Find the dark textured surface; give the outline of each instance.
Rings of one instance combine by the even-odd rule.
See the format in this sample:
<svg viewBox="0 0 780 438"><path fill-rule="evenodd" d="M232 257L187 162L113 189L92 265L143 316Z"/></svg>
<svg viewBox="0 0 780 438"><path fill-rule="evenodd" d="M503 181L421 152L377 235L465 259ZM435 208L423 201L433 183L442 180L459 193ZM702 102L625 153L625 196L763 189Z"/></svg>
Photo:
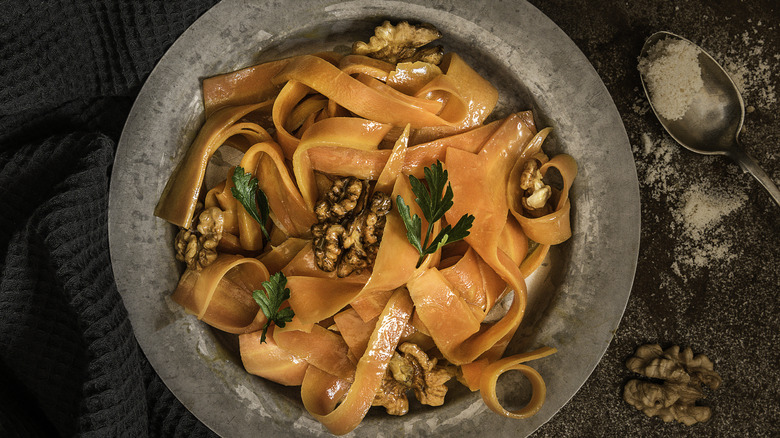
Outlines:
<svg viewBox="0 0 780 438"><path fill-rule="evenodd" d="M780 63L779 14L775 1L656 1L608 2L531 0L572 38L601 75L623 118L636 158L642 198L642 241L636 279L623 321L605 356L583 388L536 436L772 436L780 429L780 381L778 345L780 322L776 295L780 281L780 210L756 183L726 159L696 156L673 145L647 107L636 70L636 57L646 36L657 30L669 30L699 43L734 74L752 111L746 115L743 144L775 181L780 181L777 88ZM0 436L88 435L93 436L204 436L209 431L181 406L151 369L135 341L110 271L106 230L107 190L114 150L132 101L153 66L180 33L215 2L202 0L148 1L55 0L51 1L0 1L0 124L0 341ZM712 358L724 384L705 399L715 413L710 423L689 427L649 419L621 400L622 385L633 375L622 365L638 345L648 342L687 346Z"/></svg>
<svg viewBox="0 0 780 438"><path fill-rule="evenodd" d="M536 432L535 437L590 436L776 436L780 431L780 356L779 352L780 316L777 294L780 284L780 210L754 179L725 158L698 156L673 144L647 105L636 68L636 58L646 37L658 30L669 30L699 44L725 66L744 89L743 98L755 110L746 114L742 143L775 182L780 182L780 124L776 94L780 79L780 12L776 1L654 1L608 2L531 0L568 34L594 65L611 94L624 121L637 165L642 205L642 233L636 278L624 317L607 352L585 385L555 417ZM638 346L645 343L688 346L712 359L724 382L702 402L713 409L713 418L707 423L689 427L646 417L622 400L622 385L635 376L622 365Z"/></svg>

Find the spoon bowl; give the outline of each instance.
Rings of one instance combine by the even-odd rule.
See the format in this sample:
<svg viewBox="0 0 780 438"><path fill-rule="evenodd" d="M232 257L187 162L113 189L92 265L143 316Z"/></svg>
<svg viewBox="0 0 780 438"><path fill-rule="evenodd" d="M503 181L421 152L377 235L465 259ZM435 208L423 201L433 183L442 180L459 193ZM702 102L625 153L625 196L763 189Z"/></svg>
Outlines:
<svg viewBox="0 0 780 438"><path fill-rule="evenodd" d="M737 162L744 170L750 173L761 183L778 205L780 205L780 191L770 178L746 152L741 148L738 137L743 125L745 110L744 103L736 85L722 67L706 52L690 41L678 35L669 32L661 31L653 34L646 41L640 53L640 58L646 58L651 47L663 39L675 39L685 41L698 49L698 58L703 86L693 96L693 100L682 118L673 120L663 117L656 109L644 77L640 75L643 88L653 111L665 129L675 141L693 152L709 155L725 155Z"/></svg>

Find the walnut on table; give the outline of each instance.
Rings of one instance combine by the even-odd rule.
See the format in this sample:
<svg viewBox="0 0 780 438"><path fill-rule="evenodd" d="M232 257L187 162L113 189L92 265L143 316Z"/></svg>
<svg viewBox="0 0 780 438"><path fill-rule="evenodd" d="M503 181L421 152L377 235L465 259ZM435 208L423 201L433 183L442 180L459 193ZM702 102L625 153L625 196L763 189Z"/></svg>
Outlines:
<svg viewBox="0 0 780 438"><path fill-rule="evenodd" d="M386 217L392 206L390 198L386 193L376 192L368 198L368 183L352 177L336 179L329 191L315 206L315 212L318 218L318 223L312 226L313 244L315 260L319 268L327 272L336 272L339 277L345 277L354 272L359 273L373 264L382 238Z"/></svg>
<svg viewBox="0 0 780 438"><path fill-rule="evenodd" d="M353 44L352 53L367 56L394 64L405 62L422 61L437 65L441 63L444 49L440 46L426 48L422 47L442 37L442 33L433 26L429 24L410 25L407 21L403 21L394 26L389 21L385 21L382 25L375 28L375 35L370 38L368 43L357 41Z"/></svg>
<svg viewBox="0 0 780 438"><path fill-rule="evenodd" d="M213 263L217 256L216 248L222 236L224 228L224 219L223 212L217 207L210 207L195 215L191 229L181 228L175 239L176 259L186 263L188 269L199 270Z"/></svg>
<svg viewBox="0 0 780 438"><path fill-rule="evenodd" d="M451 368L439 365L437 359L428 357L426 353L417 345L412 343L405 343L400 345L390 361L381 386L374 399L373 406L384 406L390 415L405 415L408 411L408 399L405 393L411 388L420 403L432 406L439 406L443 404L448 389L445 384L456 374Z"/></svg>
<svg viewBox="0 0 780 438"><path fill-rule="evenodd" d="M679 345L663 350L658 344L648 344L638 348L633 357L627 360L626 365L629 370L650 378L663 380L663 384L633 379L625 385L623 396L625 401L651 417L659 416L664 422L677 421L690 426L698 422L708 421L711 416L710 407L694 405L698 400L705 397L700 386L705 385L717 390L722 379L714 369L714 365L707 357L701 354L694 356L690 347L680 351Z"/></svg>

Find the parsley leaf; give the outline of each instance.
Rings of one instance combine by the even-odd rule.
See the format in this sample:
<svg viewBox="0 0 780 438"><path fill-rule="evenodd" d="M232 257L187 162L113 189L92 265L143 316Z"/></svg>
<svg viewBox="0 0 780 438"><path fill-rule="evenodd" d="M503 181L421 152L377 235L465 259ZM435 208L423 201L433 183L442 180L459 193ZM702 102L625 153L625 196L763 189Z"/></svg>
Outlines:
<svg viewBox="0 0 780 438"><path fill-rule="evenodd" d="M267 321L263 328L261 336L261 343L265 342L267 330L272 321L279 327L284 327L286 323L292 321L295 312L289 307L279 309L284 302L290 298L290 289L286 288L287 280L283 273L279 272L270 277L270 279L262 283L264 290L254 290L252 295L254 299L260 307L263 314L267 317Z"/></svg>
<svg viewBox="0 0 780 438"><path fill-rule="evenodd" d="M469 231L475 218L473 215L463 215L456 224L455 226L447 225L437 236L433 241L430 246L435 248L429 253L432 253L440 249L447 244L461 240L470 234Z"/></svg>
<svg viewBox="0 0 780 438"><path fill-rule="evenodd" d="M437 160L437 162L430 167L426 167L424 170L425 179L429 188L427 188L415 177L410 175L409 177L413 192L417 196L416 201L421 208L425 218L429 223L437 221L443 217L446 211L452 207L453 203L453 193L450 185L447 185L447 189L443 197L441 197L448 179L448 172L444 170L441 162Z"/></svg>
<svg viewBox="0 0 780 438"><path fill-rule="evenodd" d="M420 217L415 214L412 218L410 214L410 210L408 206L400 195L398 195L396 201L399 212L407 230L407 237L410 243L421 253L423 252L420 241L421 231L421 226L422 226Z"/></svg>
<svg viewBox="0 0 780 438"><path fill-rule="evenodd" d="M233 197L240 202L248 213L260 224L263 234L267 240L270 239L269 234L265 226L269 218L270 212L270 208L267 197L263 191L258 186L258 180L250 173L246 173L242 167L239 166L235 168L232 178L234 186L231 190Z"/></svg>
<svg viewBox="0 0 780 438"><path fill-rule="evenodd" d="M409 207L399 194L396 199L396 204L407 231L407 237L410 242L420 254L417 265L418 268L426 256L437 251L447 244L461 240L467 236L475 218L471 215L463 215L454 226L448 225L431 241L434 223L442 218L446 212L453 206L453 192L451 186L448 182L448 174L439 160L434 164L424 169L425 179L428 184L428 188L418 179L410 174L409 178L412 189L417 198L415 199L429 225L423 241L421 218L415 214L411 216Z"/></svg>

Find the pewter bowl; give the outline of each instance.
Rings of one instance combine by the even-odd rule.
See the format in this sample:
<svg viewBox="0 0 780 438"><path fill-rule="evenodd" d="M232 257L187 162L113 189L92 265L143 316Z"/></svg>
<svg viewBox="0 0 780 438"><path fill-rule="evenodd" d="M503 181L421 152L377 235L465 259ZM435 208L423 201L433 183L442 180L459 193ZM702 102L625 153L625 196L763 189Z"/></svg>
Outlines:
<svg viewBox="0 0 780 438"><path fill-rule="evenodd" d="M640 219L638 181L627 135L612 99L594 69L569 38L544 15L526 2L508 2L489 6L467 1L348 1L266 2L225 0L204 14L176 41L149 76L132 109L119 144L112 176L109 209L109 233L112 263L117 284L142 349L161 378L182 403L215 432L226 437L263 435L329 436L327 430L307 414L300 400L298 388L287 388L245 373L229 338L207 327L169 299L182 269L174 259L172 244L176 229L151 214L169 174L203 122L200 79L284 56L334 49L345 51L354 40L367 38L384 19L431 22L443 32L445 50L456 51L499 89L501 97L496 116L527 109L534 110L539 127L554 126L554 134L544 145L549 153L567 152L577 160L580 171L571 193L573 238L558 247L531 281L528 315L506 354L546 345L558 348L558 354L530 363L545 377L548 398L538 415L526 420L508 420L487 410L478 394L454 384L443 407L413 405L405 417L388 417L381 408L373 408L351 436L470 436L489 430L492 436L526 436L552 417L579 389L601 358L618 326L630 292L638 255ZM517 373L506 373L499 381L499 396L509 408L519 408L529 395L527 382Z"/></svg>

